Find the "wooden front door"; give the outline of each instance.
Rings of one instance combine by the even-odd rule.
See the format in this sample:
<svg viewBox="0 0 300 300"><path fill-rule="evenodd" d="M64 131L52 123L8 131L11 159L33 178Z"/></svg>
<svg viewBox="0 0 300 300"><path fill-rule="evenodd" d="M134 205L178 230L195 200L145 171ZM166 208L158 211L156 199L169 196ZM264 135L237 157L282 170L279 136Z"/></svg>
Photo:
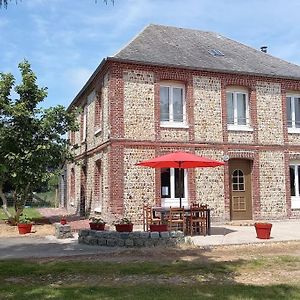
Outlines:
<svg viewBox="0 0 300 300"><path fill-rule="evenodd" d="M230 211L232 220L252 220L252 203L251 180L251 161L247 160L236 160L230 160L229 163L230 187L230 202L231 206Z"/></svg>

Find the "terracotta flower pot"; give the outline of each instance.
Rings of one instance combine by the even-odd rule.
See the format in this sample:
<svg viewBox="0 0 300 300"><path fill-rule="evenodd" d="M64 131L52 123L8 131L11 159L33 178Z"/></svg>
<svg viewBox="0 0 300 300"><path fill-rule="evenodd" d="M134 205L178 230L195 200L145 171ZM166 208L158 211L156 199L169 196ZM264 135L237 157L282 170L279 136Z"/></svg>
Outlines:
<svg viewBox="0 0 300 300"><path fill-rule="evenodd" d="M262 239L270 239L270 231L271 233L272 224L270 223L255 223L255 227L257 235L257 238Z"/></svg>
<svg viewBox="0 0 300 300"><path fill-rule="evenodd" d="M24 234L29 233L31 232L32 224L30 224L20 223L19 225L18 223L18 228L19 234Z"/></svg>
<svg viewBox="0 0 300 300"><path fill-rule="evenodd" d="M133 228L133 224L116 224L115 227L117 232L132 232Z"/></svg>
<svg viewBox="0 0 300 300"><path fill-rule="evenodd" d="M89 223L90 227L91 230L95 230L102 231L105 229L105 224L101 223Z"/></svg>
<svg viewBox="0 0 300 300"><path fill-rule="evenodd" d="M67 223L66 219L61 219L60 222L61 225L66 225Z"/></svg>
<svg viewBox="0 0 300 300"><path fill-rule="evenodd" d="M168 231L168 225L166 224L150 224L150 231L153 232L161 232Z"/></svg>

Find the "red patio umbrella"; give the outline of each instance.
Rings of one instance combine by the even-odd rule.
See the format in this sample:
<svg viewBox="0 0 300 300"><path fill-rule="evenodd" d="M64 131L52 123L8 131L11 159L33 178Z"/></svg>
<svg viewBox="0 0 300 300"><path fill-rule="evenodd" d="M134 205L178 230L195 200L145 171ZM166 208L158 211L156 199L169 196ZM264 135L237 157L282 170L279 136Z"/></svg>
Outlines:
<svg viewBox="0 0 300 300"><path fill-rule="evenodd" d="M199 156L191 153L181 152L176 152L154 158L154 159L143 161L137 164L137 165L141 166L145 166L155 168L174 168L183 169L201 167L215 167L220 166L225 164L222 162ZM181 184L181 178L179 178L180 198L180 208L181 206L182 191ZM179 170L179 176L181 176L181 172Z"/></svg>

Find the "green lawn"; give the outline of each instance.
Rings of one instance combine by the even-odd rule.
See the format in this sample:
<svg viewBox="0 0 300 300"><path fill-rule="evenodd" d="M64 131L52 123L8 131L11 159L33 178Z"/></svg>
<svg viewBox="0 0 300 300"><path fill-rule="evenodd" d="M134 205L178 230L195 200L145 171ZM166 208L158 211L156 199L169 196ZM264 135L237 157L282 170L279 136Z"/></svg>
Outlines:
<svg viewBox="0 0 300 300"><path fill-rule="evenodd" d="M243 300L270 299L300 299L300 283L293 278L293 271L298 272L300 265L300 257L286 256L277 256L279 257L218 262L214 261L174 261L169 263L147 262L105 262L84 260L78 261L15 261L0 261L0 299L81 299L192 299L217 299L234 300L239 299ZM255 277L267 270L275 274L275 281L265 285L247 284L237 281L237 276L244 274ZM275 273L282 268L289 272L291 279L283 278L282 282L278 281ZM260 282L264 282L263 276Z"/></svg>
<svg viewBox="0 0 300 300"><path fill-rule="evenodd" d="M49 191L41 193L36 193L36 196L41 200L34 204L40 207L44 206L45 207L54 207L59 204L57 203L58 199L56 199L56 194L55 190L51 190L53 191Z"/></svg>
<svg viewBox="0 0 300 300"><path fill-rule="evenodd" d="M25 208L23 213L30 219L37 219L42 217L40 213L34 208ZM7 219L7 217L4 213L2 209L0 209L0 220L2 220L2 221ZM13 207L9 207L9 211L13 214L12 215L14 214L14 209Z"/></svg>

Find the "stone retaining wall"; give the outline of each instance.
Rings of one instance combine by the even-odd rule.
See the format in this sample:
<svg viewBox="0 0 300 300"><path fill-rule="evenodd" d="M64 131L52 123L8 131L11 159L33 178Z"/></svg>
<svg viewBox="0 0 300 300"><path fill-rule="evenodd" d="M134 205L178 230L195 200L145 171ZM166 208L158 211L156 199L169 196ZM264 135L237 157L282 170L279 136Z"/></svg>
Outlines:
<svg viewBox="0 0 300 300"><path fill-rule="evenodd" d="M84 230L80 230L78 238L78 242L84 244L101 246L116 247L144 247L167 246L173 246L181 244L185 242L184 234L180 231L166 232L146 232L142 231L126 232L106 231Z"/></svg>

